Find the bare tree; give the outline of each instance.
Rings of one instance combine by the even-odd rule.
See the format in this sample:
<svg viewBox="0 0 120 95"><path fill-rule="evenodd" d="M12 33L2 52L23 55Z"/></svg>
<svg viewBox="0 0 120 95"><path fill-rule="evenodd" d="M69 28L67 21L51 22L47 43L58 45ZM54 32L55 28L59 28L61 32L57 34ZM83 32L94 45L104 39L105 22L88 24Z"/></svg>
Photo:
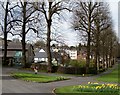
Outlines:
<svg viewBox="0 0 120 95"><path fill-rule="evenodd" d="M15 23L17 23L18 20L14 18L13 13L14 13L14 9L18 6L15 6L17 5L11 6L11 2L10 4L9 0L6 1L8 2L0 2L3 10L5 11L3 12L5 12L3 17L5 17L0 19L4 21L1 21L0 25L4 35L4 59L3 57L4 61L3 64L5 65L9 64L5 61L7 61L7 41L8 33L11 33L12 34L11 30L14 28L15 27L13 27ZM1 15L3 15L2 13Z"/></svg>
<svg viewBox="0 0 120 95"><path fill-rule="evenodd" d="M23 2L20 0L18 4L19 8L19 10L18 8L20 15L19 13L18 19L21 21L16 25L20 27L20 31L21 29L22 31L20 34L20 35L22 38L22 62L24 65L24 67L28 67L29 66L27 62L26 61L26 35L29 31L30 32L34 31L35 33L38 32L36 24L37 24L37 20L39 16L39 15L35 9L34 10L33 3L35 2L29 2L25 1Z"/></svg>
<svg viewBox="0 0 120 95"><path fill-rule="evenodd" d="M80 1L76 2L76 7L74 11L75 19L74 18L74 23L73 25L75 30L79 30L81 34L81 31L84 31L87 35L87 50L86 65L86 73L89 73L90 56L90 47L91 43L90 45L91 41L91 33L93 29L93 24L95 16L96 18L96 14L94 14L94 12L100 5L100 3L98 2L94 2L88 1L90 2L83 2Z"/></svg>
<svg viewBox="0 0 120 95"><path fill-rule="evenodd" d="M8 12L8 8L9 2L7 2L5 11L5 15L4 26L4 64L6 64L7 56L7 22Z"/></svg>
<svg viewBox="0 0 120 95"><path fill-rule="evenodd" d="M101 32L107 30L110 26L112 28L111 24L112 26L112 22L110 16L110 12L108 10L108 6L107 8L108 4L107 3L103 4L105 3L101 2L101 7L98 7L95 12L96 16L97 15L95 19L94 17L94 26L95 28L93 32L92 36L95 36L93 38L95 42L94 45L95 43L95 63L96 71L99 71L99 67L100 53L100 38Z"/></svg>
<svg viewBox="0 0 120 95"><path fill-rule="evenodd" d="M59 12L63 10L70 10L61 4L63 4L63 2L62 1L56 2L57 1L47 0L46 2L44 1L41 2L41 1L38 3L34 4L36 10L37 10L44 14L46 25L47 23L47 39L46 46L48 61L48 66L47 71L50 72L52 71L52 65L51 60L52 62L51 53L51 48L50 44L51 40L51 31L52 23L53 19L52 19L55 14L58 14L59 16Z"/></svg>
<svg viewBox="0 0 120 95"><path fill-rule="evenodd" d="M115 57L116 59L117 49L117 41L116 36L111 28L108 28L108 29L102 32L100 38L100 43L101 41L100 46L101 55L103 59L103 64L104 64L103 68L104 70L108 68L109 67L111 67L114 63Z"/></svg>

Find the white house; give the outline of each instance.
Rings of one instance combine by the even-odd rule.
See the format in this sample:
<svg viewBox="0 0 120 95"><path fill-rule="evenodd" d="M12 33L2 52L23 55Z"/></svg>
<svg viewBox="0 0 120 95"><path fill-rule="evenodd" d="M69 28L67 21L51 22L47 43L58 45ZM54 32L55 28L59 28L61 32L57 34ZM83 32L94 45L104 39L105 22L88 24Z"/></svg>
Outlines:
<svg viewBox="0 0 120 95"><path fill-rule="evenodd" d="M48 61L46 52L44 51L46 50L41 49L37 49L39 50L35 51L34 62L36 62L34 63L43 61L47 62Z"/></svg>
<svg viewBox="0 0 120 95"><path fill-rule="evenodd" d="M77 59L77 50L70 50L69 53L70 58L74 60L75 59Z"/></svg>
<svg viewBox="0 0 120 95"><path fill-rule="evenodd" d="M44 62L42 61L47 62L48 62L47 54L45 50L43 49L39 49L35 51L34 61L35 63L40 62ZM52 50L51 54L52 58L52 62L54 63L58 63L55 61L59 61L61 57L59 53L54 51L54 53Z"/></svg>
<svg viewBox="0 0 120 95"><path fill-rule="evenodd" d="M75 50L65 50L68 55L69 53L70 58L74 60L78 59L77 58L77 50L73 49Z"/></svg>

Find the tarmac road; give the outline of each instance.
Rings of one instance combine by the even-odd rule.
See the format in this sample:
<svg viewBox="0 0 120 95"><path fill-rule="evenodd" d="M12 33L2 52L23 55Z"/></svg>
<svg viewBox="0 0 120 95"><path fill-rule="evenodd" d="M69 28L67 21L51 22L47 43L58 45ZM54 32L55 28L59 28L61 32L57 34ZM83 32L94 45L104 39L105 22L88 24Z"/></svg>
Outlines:
<svg viewBox="0 0 120 95"><path fill-rule="evenodd" d="M61 81L48 83L43 83L27 82L22 80L16 79L14 79L14 78L10 76L10 72L14 72L19 70L18 69L12 68L3 68L2 77L2 93L5 93L11 95L15 95L13 94L18 95L16 94L23 95L44 95L42 94L47 95L55 95L52 92L53 89L59 87L72 85L87 84L89 82L98 82L94 80L96 79L95 78L99 76L97 75L98 76L84 77L77 77L73 76L75 77L72 76L70 80ZM45 73L49 75L51 74ZM105 82L100 82L103 83Z"/></svg>

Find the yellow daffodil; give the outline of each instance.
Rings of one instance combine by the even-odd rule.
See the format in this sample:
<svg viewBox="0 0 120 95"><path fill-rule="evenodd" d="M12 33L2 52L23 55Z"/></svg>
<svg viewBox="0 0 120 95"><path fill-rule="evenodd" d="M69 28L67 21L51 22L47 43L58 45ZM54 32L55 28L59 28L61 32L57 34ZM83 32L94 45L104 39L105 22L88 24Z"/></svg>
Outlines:
<svg viewBox="0 0 120 95"><path fill-rule="evenodd" d="M91 84L91 82L88 82L88 84Z"/></svg>

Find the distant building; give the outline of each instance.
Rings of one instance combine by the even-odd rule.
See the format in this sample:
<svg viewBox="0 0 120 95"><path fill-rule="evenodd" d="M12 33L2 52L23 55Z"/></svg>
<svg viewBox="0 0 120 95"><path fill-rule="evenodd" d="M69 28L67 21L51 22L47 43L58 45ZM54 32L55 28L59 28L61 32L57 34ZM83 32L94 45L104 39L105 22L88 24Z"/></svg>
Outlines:
<svg viewBox="0 0 120 95"><path fill-rule="evenodd" d="M44 63L48 62L47 53L44 49L37 49L35 52L34 61L35 63L39 62L43 62ZM55 63L60 63L61 55L57 52L51 51L52 58L52 62Z"/></svg>
<svg viewBox="0 0 120 95"><path fill-rule="evenodd" d="M69 54L70 58L70 59L75 60L77 59L77 50L66 50L67 54Z"/></svg>
<svg viewBox="0 0 120 95"><path fill-rule="evenodd" d="M39 49L35 51L34 61L35 63L45 61L43 62L47 62L48 61L47 56L47 54L44 49Z"/></svg>
<svg viewBox="0 0 120 95"><path fill-rule="evenodd" d="M8 42L7 51L7 57L8 65L10 62L17 63L23 63L21 62L22 60L22 47L21 42L14 42L10 41ZM30 44L26 44L26 57L27 61L26 59L27 63L32 63L34 59L34 55L33 46ZM1 45L1 40L0 42L0 51L3 53L0 53L0 58L3 58L4 56L4 45L3 41Z"/></svg>

